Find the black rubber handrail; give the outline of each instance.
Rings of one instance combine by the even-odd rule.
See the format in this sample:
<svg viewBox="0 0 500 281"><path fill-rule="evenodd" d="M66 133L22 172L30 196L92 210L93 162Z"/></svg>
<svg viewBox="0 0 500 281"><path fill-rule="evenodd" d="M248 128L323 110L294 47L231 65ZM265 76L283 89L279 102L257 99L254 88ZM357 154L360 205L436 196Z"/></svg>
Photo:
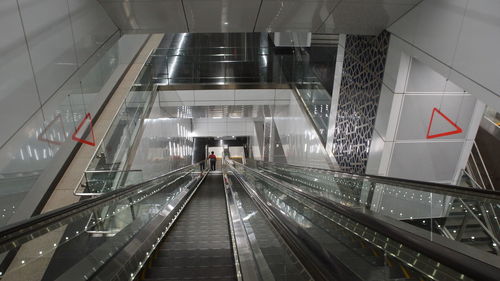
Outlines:
<svg viewBox="0 0 500 281"><path fill-rule="evenodd" d="M329 200L326 200L297 189L292 189L284 184L283 186L331 210L363 225L383 235L431 258L451 268L472 278L483 281L497 281L500 274L500 268L491 265L462 253L429 240L411 232L406 231L391 224L375 218L369 215L351 208ZM236 163L268 179L282 185L281 182L269 176L263 175L258 171L238 163Z"/></svg>
<svg viewBox="0 0 500 281"><path fill-rule="evenodd" d="M428 182L416 180L405 179L367 174L357 174L343 171L339 171L330 169L313 167L309 167L291 164L280 163L276 163L258 160L254 160L255 162L268 164L276 166L287 166L305 169L323 171L340 174L354 178L372 180L376 183L390 184L402 188L410 188L414 187L421 190L424 189L434 193L437 189L444 192L456 194L463 194L469 196L476 196L488 199L500 200L500 191L470 188L447 184Z"/></svg>
<svg viewBox="0 0 500 281"><path fill-rule="evenodd" d="M143 182L109 192L95 198L86 199L48 212L16 223L10 224L1 228L0 229L0 245L2 245L25 235L47 227L72 216L78 213L95 207L110 201L125 197L138 191L145 185L149 183L171 175L177 172L194 167L202 161L174 170L160 176L147 180Z"/></svg>

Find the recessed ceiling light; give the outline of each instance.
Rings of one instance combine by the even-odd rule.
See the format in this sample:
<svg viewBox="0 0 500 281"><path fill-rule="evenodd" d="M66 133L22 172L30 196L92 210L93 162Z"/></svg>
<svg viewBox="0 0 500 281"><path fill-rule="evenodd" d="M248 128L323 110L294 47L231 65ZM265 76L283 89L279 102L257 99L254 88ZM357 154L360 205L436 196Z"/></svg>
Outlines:
<svg viewBox="0 0 500 281"><path fill-rule="evenodd" d="M224 22L224 25L228 25L228 22Z"/></svg>

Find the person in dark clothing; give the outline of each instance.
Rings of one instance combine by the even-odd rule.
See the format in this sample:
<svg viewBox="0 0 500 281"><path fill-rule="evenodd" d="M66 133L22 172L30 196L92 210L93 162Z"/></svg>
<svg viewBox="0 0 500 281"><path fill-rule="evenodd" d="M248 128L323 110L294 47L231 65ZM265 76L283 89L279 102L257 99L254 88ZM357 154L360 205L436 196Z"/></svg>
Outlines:
<svg viewBox="0 0 500 281"><path fill-rule="evenodd" d="M213 171L217 170L216 169L216 159L217 159L214 153L214 152L213 150L209 156L210 162L210 169Z"/></svg>
<svg viewBox="0 0 500 281"><path fill-rule="evenodd" d="M205 158L200 162L199 166L200 164L200 170L202 173L205 169L205 164L206 160Z"/></svg>

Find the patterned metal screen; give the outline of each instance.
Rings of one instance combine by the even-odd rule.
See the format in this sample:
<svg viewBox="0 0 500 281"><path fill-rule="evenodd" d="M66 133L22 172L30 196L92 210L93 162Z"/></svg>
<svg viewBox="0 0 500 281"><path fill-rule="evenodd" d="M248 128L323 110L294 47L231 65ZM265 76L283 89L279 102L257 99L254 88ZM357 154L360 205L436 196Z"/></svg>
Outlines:
<svg viewBox="0 0 500 281"><path fill-rule="evenodd" d="M333 153L338 163L344 171L356 173L364 173L368 159L369 147L374 127L381 88L390 34L385 31L377 36L367 36L347 35L338 107L335 133L333 141Z"/></svg>

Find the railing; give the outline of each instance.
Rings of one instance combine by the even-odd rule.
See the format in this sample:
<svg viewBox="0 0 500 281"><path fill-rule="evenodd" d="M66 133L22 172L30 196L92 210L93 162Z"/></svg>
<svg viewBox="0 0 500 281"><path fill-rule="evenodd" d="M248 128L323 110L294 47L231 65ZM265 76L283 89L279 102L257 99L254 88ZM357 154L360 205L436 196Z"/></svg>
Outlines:
<svg viewBox="0 0 500 281"><path fill-rule="evenodd" d="M462 280L470 278L477 280L495 280L500 272L500 266L499 259L492 256L485 258L483 254L457 242L442 238L437 235L426 235L407 227L403 224L385 219L380 214L376 215L369 211L358 208L353 194L335 192L334 184L340 181L332 181L331 174L324 173L322 177L310 169L305 169L311 178L310 185L306 186L305 173L295 181L277 177L282 171L273 174L256 170L238 163L234 163L237 170L251 183L257 188L257 193L261 196L272 190L276 190L277 194L270 197L275 200L266 204L272 208L280 208L276 212L289 213L304 225L314 233L315 226L310 225L308 221L315 224L312 215L307 215L315 210L327 219L320 224L327 229L334 229L327 225L328 221L337 223L339 227L379 249L387 255L393 257L403 264L433 280ZM321 188L326 177L332 189L331 193L336 194L340 201L333 200L333 196L328 196L326 191ZM293 205L288 197L295 198L295 202L306 205L308 211L303 212ZM365 187L370 187L370 177L360 177L356 179ZM348 264L353 258L344 257L337 259ZM325 235L319 244L330 244ZM293 169L287 175L297 175L297 169ZM314 251L320 255L327 249ZM405 192L404 187L400 187L397 191ZM415 182L409 182L409 186L416 186ZM392 191L391 187L378 187ZM346 265L352 269L355 265ZM330 232L333 236L337 232ZM335 257L335 249L332 253Z"/></svg>
<svg viewBox="0 0 500 281"><path fill-rule="evenodd" d="M99 170L95 171L84 171L84 179L80 187L75 188L74 194L78 196L98 196L116 189L123 186L131 185L140 183L144 181L143 177L142 170Z"/></svg>
<svg viewBox="0 0 500 281"><path fill-rule="evenodd" d="M152 83L152 74L146 64L137 79L138 80L148 79L150 83L132 87L117 113L115 115L111 124L106 130L104 137L98 144L98 146L80 181L80 185L75 188L73 193L78 196L95 196L115 189L127 184L137 183L142 181L142 173L137 180L134 176L140 174L135 171L122 171L128 168L130 160L138 143L138 138L145 119L149 113L155 100L156 92L156 88ZM128 176L133 176L129 180Z"/></svg>
<svg viewBox="0 0 500 281"><path fill-rule="evenodd" d="M330 201L354 208L358 208L385 218L401 227L409 229L426 237L430 237L434 239L439 235L461 242L468 248L472 246L474 252L483 251L498 254L500 250L499 222L497 214L500 214L500 193L483 190L474 190L447 185L371 176L356 175L312 168L308 168L278 163L269 163L256 160L252 165L272 176L293 184L299 185L308 192Z"/></svg>
<svg viewBox="0 0 500 281"><path fill-rule="evenodd" d="M154 249L194 192L206 173L200 173L198 163L168 173L145 182L109 192L96 198L86 199L68 206L29 219L0 230L0 252L1 256L15 255L9 265L0 272L3 280L27 280L22 276L37 276L33 266L43 260L60 258L59 253L65 253L65 266L50 267L45 274L46 279L75 280L86 280L94 278L101 280L129 280L139 272ZM114 231L113 235L109 235L98 243L88 243L88 233L97 230ZM96 216L92 223L87 223L90 215ZM83 247L87 250L75 251ZM67 255L69 250L73 255ZM119 231L114 227L120 227Z"/></svg>
<svg viewBox="0 0 500 281"><path fill-rule="evenodd" d="M464 176L469 177L471 182L471 187L492 190L496 190L489 173L488 168L487 168L480 151L475 141L474 140L470 155L465 168L462 172Z"/></svg>

